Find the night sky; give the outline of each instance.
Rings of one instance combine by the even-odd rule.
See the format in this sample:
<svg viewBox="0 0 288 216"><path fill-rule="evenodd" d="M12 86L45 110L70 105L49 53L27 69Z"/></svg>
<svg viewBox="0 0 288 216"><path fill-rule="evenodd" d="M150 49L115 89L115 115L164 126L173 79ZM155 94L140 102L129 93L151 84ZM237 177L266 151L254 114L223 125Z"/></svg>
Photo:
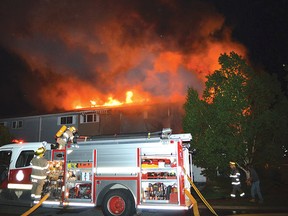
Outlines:
<svg viewBox="0 0 288 216"><path fill-rule="evenodd" d="M284 78L286 74L282 64L288 64L288 16L288 1L284 0L198 0L164 0L152 1L122 0L118 1L96 0L2 0L0 7L1 18L0 23L0 63L1 77L0 81L1 103L0 117L10 117L39 114L73 109L77 106L90 106L91 100L97 101L97 105L102 105L113 98L125 102L127 90L133 92L133 101L140 103L185 101L187 87L193 87L200 92L204 89L205 76L219 68L217 61L220 54L234 51L243 56L257 69L263 69L270 73L276 73L285 88Z"/></svg>

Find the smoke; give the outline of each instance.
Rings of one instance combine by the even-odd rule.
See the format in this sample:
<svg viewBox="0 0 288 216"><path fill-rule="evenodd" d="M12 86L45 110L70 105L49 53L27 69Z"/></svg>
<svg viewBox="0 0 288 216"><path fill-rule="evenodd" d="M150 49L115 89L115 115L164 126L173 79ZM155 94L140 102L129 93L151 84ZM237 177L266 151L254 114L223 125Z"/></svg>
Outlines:
<svg viewBox="0 0 288 216"><path fill-rule="evenodd" d="M0 42L3 47L17 55L29 66L30 70L21 81L20 87L27 97L30 103L37 107L45 107L46 111L51 111L57 109L72 109L79 105L88 105L90 100L95 100L99 104L104 103L109 96L121 100L125 100L125 91L133 91L133 98L148 102L161 101L171 102L185 99L187 88L192 87L199 91L203 90L205 80L207 75L219 67L218 58L221 53L234 51L242 55L246 52L244 47L231 39L231 30L224 25L225 18L210 5L202 1L171 0L145 1L126 0L122 1L90 0L83 1L73 0L45 0L41 1L33 0L3 0L0 9L1 15L0 25L1 31Z"/></svg>

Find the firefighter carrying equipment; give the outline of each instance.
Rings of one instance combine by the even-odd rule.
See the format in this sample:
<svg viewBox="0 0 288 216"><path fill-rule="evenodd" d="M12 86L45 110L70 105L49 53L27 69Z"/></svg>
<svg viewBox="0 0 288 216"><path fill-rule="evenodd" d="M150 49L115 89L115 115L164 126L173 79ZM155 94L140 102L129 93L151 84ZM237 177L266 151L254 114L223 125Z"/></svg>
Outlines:
<svg viewBox="0 0 288 216"><path fill-rule="evenodd" d="M33 206L27 211L20 216L27 216L29 215L37 209L50 195L50 193L47 193L37 204Z"/></svg>
<svg viewBox="0 0 288 216"><path fill-rule="evenodd" d="M68 126L63 125L56 134L56 137L61 137L62 134L66 131L67 127Z"/></svg>
<svg viewBox="0 0 288 216"><path fill-rule="evenodd" d="M187 178L190 183L190 184L194 190L201 199L203 202L211 212L213 214L216 216L218 216L217 214L212 207L203 196L196 186L193 182L191 178L186 172L185 168L183 168L184 176L185 174ZM190 193L191 192L184 190L185 193L189 198L193 204L193 212L195 216L199 216L198 206L197 202L194 198ZM196 206L195 204L196 202Z"/></svg>
<svg viewBox="0 0 288 216"><path fill-rule="evenodd" d="M67 144L72 143L77 143L75 138L79 137L76 128L74 126L68 127L64 125L63 125L56 134L56 141L59 145L59 149L64 149Z"/></svg>

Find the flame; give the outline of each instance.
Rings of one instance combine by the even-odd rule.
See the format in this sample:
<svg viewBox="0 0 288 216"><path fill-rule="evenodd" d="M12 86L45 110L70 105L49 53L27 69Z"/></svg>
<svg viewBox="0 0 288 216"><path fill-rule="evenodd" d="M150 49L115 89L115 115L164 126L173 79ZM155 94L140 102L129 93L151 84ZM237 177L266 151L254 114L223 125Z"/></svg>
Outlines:
<svg viewBox="0 0 288 216"><path fill-rule="evenodd" d="M55 13L55 5L49 1L40 1L33 5L33 13L23 13L20 22L27 21L27 29L18 27L13 19L6 18L9 27L5 33L12 40L6 46L23 60L29 69L21 81L21 88L25 89L25 95L30 95L29 102L39 108L43 108L47 111L79 109L87 107L112 106L119 106L138 103L160 102L180 102L185 101L187 87L192 87L199 92L203 92L207 76L220 67L218 60L220 54L233 51L245 57L247 52L244 46L232 38L232 28L225 26L225 18L215 10L211 10L211 4L191 1L190 10L180 1L153 1L153 3L146 1L135 1L128 7L124 4L101 4L96 0L83 5L80 0L67 5L63 0ZM163 8L163 14L170 14L164 19L154 8ZM63 16L71 18L63 19L58 18ZM188 19L190 22L181 22ZM14 18L14 14L9 15Z"/></svg>
<svg viewBox="0 0 288 216"><path fill-rule="evenodd" d="M96 100L90 100L90 106L86 106L84 105L78 104L73 108L78 109L79 109L91 107L111 106L119 106L127 104L138 103L146 102L150 100L146 99L144 99L140 97L135 101L133 99L134 95L133 91L130 90L126 92L126 97L125 101L121 101L118 99L113 98L113 96L109 96L107 99L107 101L102 104L103 105L98 104ZM76 101L75 103L77 103Z"/></svg>
<svg viewBox="0 0 288 216"><path fill-rule="evenodd" d="M133 98L133 92L131 91L127 91L126 94L126 103L128 104L129 103L133 103L132 96Z"/></svg>
<svg viewBox="0 0 288 216"><path fill-rule="evenodd" d="M95 100L90 100L91 106L91 107L95 107L97 103L96 102Z"/></svg>
<svg viewBox="0 0 288 216"><path fill-rule="evenodd" d="M108 97L108 102L105 102L103 106L118 106L123 104L123 102L121 102L118 100L117 99L113 99L113 97Z"/></svg>

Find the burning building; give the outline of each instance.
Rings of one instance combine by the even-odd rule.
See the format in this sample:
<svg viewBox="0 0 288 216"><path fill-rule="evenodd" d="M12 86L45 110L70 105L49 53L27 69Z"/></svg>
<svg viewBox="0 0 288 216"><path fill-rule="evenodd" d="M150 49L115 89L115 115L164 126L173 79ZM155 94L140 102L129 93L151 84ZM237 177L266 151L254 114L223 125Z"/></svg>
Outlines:
<svg viewBox="0 0 288 216"><path fill-rule="evenodd" d="M169 104L162 104L138 105L127 105L117 106L95 107L85 108L59 113L21 117L17 117L0 119L0 123L8 128L15 138L27 141L42 141L55 142L55 135L59 128L64 125L76 127L80 136L84 137L88 137L100 135L117 135L130 133L151 132L160 131L164 128L172 128L175 133L181 132L182 125L182 115L183 113L181 104L177 103Z"/></svg>
<svg viewBox="0 0 288 216"><path fill-rule="evenodd" d="M201 93L207 75L219 68L218 58L221 53L227 53L234 51L245 57L246 50L241 44L233 40L231 36L231 29L225 25L225 18L211 5L207 2L201 1L135 1L125 0L120 2L96 0L88 0L84 2L75 0L64 0L60 1L7 1L0 8L2 16L0 27L5 30L0 37L0 45L12 55L14 59L13 64L4 64L2 68L8 72L2 77L1 88L2 93L9 89L10 94L4 94L2 100L8 113L20 104L26 104L20 110L28 106L34 113L53 113L93 106L97 108L103 105L114 103L119 105L136 104L146 105L158 103L183 103L185 99L187 88L192 87ZM26 102L21 103L20 99Z"/></svg>

